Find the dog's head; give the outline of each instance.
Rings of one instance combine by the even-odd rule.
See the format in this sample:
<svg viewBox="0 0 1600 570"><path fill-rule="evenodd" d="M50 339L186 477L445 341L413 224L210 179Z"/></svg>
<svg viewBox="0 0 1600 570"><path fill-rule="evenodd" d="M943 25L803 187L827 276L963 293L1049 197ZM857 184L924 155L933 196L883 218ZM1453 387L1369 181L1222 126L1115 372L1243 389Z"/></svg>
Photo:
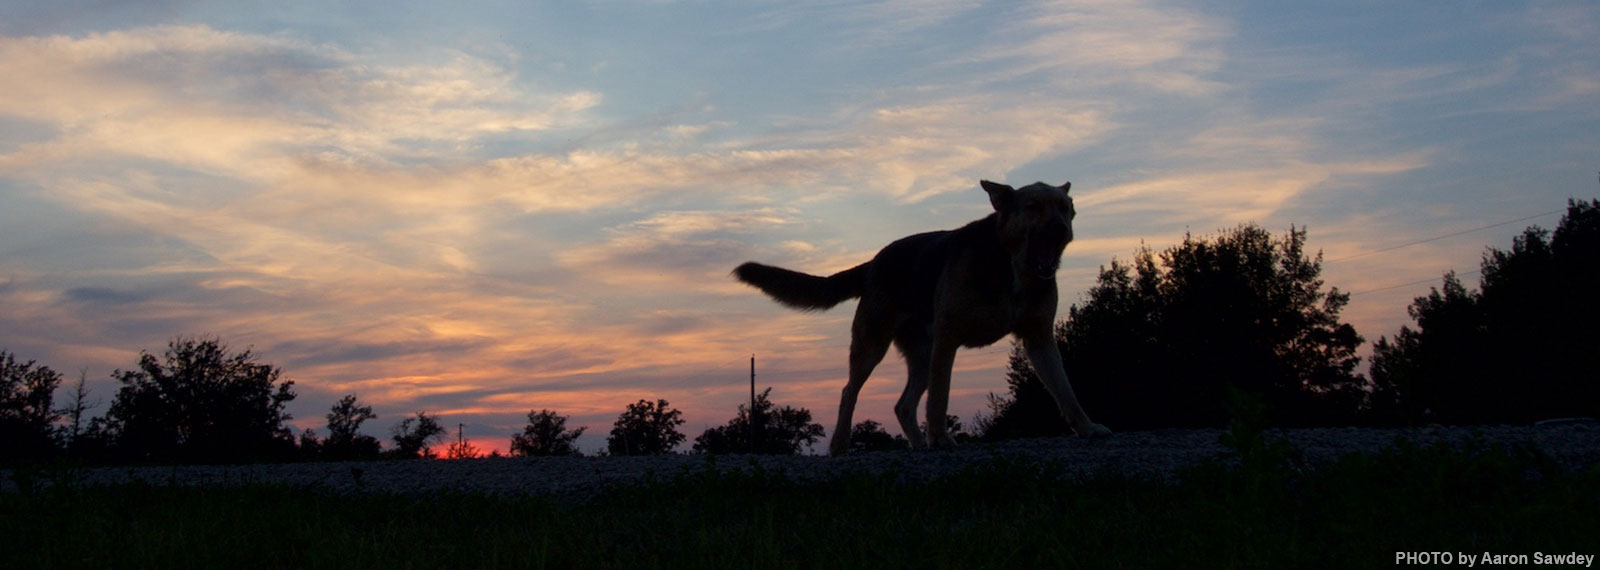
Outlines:
<svg viewBox="0 0 1600 570"><path fill-rule="evenodd" d="M980 182L997 214L1000 239L1011 254L1013 267L1021 274L1044 280L1053 280L1065 247L1073 239L1072 222L1076 212L1068 192L1072 183L1065 183L1058 187L1039 182L1018 189L985 180Z"/></svg>

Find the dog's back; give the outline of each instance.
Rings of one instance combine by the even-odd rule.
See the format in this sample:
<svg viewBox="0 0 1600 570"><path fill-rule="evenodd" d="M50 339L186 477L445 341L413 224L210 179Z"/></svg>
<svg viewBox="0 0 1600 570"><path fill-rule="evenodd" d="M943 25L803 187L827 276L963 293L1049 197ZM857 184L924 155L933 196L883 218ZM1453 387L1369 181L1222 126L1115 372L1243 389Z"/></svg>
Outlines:
<svg viewBox="0 0 1600 570"><path fill-rule="evenodd" d="M848 299L872 296L874 300L913 312L931 311L938 283L951 268L951 261L958 249L993 248L998 246L991 243L995 216L991 215L958 229L921 233L896 240L879 251L872 260L849 269L824 277L753 262L743 263L733 273L740 281L756 287L781 304L801 311L817 311L829 309ZM964 275L969 278L982 275Z"/></svg>

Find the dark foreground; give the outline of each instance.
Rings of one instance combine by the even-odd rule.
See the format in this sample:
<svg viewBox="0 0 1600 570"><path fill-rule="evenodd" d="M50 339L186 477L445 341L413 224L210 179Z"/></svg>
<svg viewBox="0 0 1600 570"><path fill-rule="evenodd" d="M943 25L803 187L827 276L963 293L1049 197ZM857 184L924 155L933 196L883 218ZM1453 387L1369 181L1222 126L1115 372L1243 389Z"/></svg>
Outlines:
<svg viewBox="0 0 1600 570"><path fill-rule="evenodd" d="M1600 468L1573 469L1537 451L1482 445L1420 447L1404 443L1332 462L1303 462L1294 448L1255 440L1240 445L1232 460L1198 464L1165 479L1109 475L1063 476L1061 468L998 458L928 482L887 472L800 483L766 470L703 470L611 488L578 504L539 496L504 496L481 493L333 493L306 486L263 484L201 486L51 484L64 478L44 470L24 477L14 492L0 493L0 568L166 568L960 568L1391 567L1402 552L1600 554Z"/></svg>

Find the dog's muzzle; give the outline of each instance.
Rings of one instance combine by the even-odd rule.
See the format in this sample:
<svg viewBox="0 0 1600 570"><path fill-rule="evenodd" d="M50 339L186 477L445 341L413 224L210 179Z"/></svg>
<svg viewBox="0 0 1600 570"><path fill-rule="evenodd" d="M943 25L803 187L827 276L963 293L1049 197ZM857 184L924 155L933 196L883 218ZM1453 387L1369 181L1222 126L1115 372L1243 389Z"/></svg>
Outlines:
<svg viewBox="0 0 1600 570"><path fill-rule="evenodd" d="M1033 264L1033 270L1034 276L1042 280L1049 280L1054 278L1060 264L1059 259L1052 262L1037 262Z"/></svg>
<svg viewBox="0 0 1600 570"><path fill-rule="evenodd" d="M1071 227L1065 223L1057 221L1044 226L1029 240L1028 257L1028 269L1040 280L1053 280L1060 264L1060 259L1068 242L1072 239Z"/></svg>

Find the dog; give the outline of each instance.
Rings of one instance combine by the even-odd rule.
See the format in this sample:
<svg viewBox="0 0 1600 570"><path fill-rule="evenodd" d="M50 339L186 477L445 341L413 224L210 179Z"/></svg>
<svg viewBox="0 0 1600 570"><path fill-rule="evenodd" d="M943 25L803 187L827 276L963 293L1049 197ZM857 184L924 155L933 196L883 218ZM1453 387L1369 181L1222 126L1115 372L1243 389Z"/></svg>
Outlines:
<svg viewBox="0 0 1600 570"><path fill-rule="evenodd" d="M836 429L830 443L830 455L841 456L849 450L852 417L859 392L892 343L906 359L909 380L893 411L913 449L955 445L946 427L951 374L957 348L989 346L1010 333L1021 340L1031 363L1078 437L1109 436L1110 430L1089 420L1067 379L1053 333L1058 297L1055 275L1065 248L1073 238L1072 224L1075 214L1069 182L1058 187L1039 182L1019 189L985 180L980 182L995 212L958 229L915 234L887 245L870 261L824 278L749 261L734 269L736 279L756 287L781 304L802 311L823 311L851 298L860 298L851 327L848 380L842 394ZM916 410L924 391L928 394L926 413L928 431L926 440L916 422Z"/></svg>

